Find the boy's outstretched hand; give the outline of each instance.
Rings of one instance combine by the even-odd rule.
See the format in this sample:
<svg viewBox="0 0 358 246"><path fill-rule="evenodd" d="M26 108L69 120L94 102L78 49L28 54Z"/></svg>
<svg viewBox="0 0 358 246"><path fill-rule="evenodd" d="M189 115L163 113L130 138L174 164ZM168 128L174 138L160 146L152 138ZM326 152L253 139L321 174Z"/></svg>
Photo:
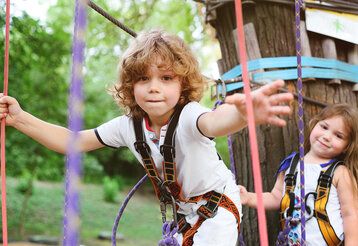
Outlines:
<svg viewBox="0 0 358 246"><path fill-rule="evenodd" d="M4 96L3 93L0 93L0 120L4 118L6 119L6 125L14 126L16 123L16 118L22 111L22 110L19 104L15 98L8 96Z"/></svg>
<svg viewBox="0 0 358 246"><path fill-rule="evenodd" d="M286 126L286 121L278 116L290 115L291 111L290 106L286 104L293 100L293 95L290 93L277 93L278 89L282 88L284 85L284 80L278 80L266 85L265 85L258 89L251 92L252 101L253 103L254 116L256 124L261 124L265 123L280 126ZM246 98L244 94L237 93L230 96L226 97L225 101L226 103L235 105L242 115L246 117Z"/></svg>

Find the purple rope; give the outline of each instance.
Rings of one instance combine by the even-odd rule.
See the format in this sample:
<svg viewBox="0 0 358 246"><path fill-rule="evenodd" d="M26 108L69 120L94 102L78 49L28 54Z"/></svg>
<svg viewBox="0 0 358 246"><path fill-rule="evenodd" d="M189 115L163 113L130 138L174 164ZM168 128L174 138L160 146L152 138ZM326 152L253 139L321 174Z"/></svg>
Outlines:
<svg viewBox="0 0 358 246"><path fill-rule="evenodd" d="M178 231L178 225L173 226L173 223L175 222L165 222L163 225L162 229L163 239L160 240L158 244L158 246L180 246L178 242L174 236Z"/></svg>
<svg viewBox="0 0 358 246"><path fill-rule="evenodd" d="M276 240L276 246L282 246L287 245L287 236L291 229L290 224L290 220L291 222L292 217L287 217L285 223L283 230L278 234L277 242Z"/></svg>
<svg viewBox="0 0 358 246"><path fill-rule="evenodd" d="M302 87L303 89L302 80L302 75L301 52L301 44L300 21L300 8L302 5L302 0L295 0L295 14L296 36L296 45L297 67L297 71L298 77L297 81L298 101L298 113L299 121L298 119L299 135L299 145L300 167L300 194L301 214L301 244L302 246L306 245L305 220L305 203L304 199L305 195L305 190L304 183L305 185L304 174L304 123L303 119L304 115L303 110L303 104Z"/></svg>
<svg viewBox="0 0 358 246"><path fill-rule="evenodd" d="M235 177L235 181L237 181L236 178L236 173L237 175L236 168L234 160L234 155L232 145L232 139L231 135L228 135L227 137L228 147L230 159L230 169L232 173L233 173ZM221 100L217 100L214 105L213 110L217 108L218 106L223 104L224 102Z"/></svg>
<svg viewBox="0 0 358 246"><path fill-rule="evenodd" d="M134 194L139 188L146 180L147 179L147 175L146 175L142 177L138 182L131 190L127 195L125 199L120 208L114 223L112 230L112 235L111 239L112 241L112 246L116 246L116 234L118 227L119 222L128 203L131 198Z"/></svg>
<svg viewBox="0 0 358 246"><path fill-rule="evenodd" d="M69 100L69 114L68 118L69 124L69 128L72 132L67 150L66 163L65 201L64 208L64 225L63 246L70 246L79 245L79 228L80 224L79 211L79 185L81 173L81 162L82 156L80 152L76 150L76 145L78 138L78 133L82 128L82 103L83 99L82 90L83 77L82 70L84 59L84 53L85 43L84 36L86 25L86 3L82 0L76 0L74 23L74 32L72 56L73 61Z"/></svg>

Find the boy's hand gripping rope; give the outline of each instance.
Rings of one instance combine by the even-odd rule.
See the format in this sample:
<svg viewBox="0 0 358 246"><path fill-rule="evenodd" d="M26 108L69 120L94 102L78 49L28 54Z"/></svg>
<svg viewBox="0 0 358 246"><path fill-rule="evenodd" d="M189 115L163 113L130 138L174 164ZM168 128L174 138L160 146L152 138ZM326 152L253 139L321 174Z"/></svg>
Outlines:
<svg viewBox="0 0 358 246"><path fill-rule="evenodd" d="M257 140L252 102L250 85L247 66L246 61L247 61L246 56L244 32L243 26L242 7L241 0L236 0L235 4L238 38L239 49L239 53L240 61L242 65L242 72L244 84L244 91L246 98L246 104L248 123L250 144L251 150L252 166L253 170L254 182L255 191L257 195L257 206L258 220L260 239L260 246L268 246L268 240L266 224L266 217L264 208L263 203L261 174L260 170L258 150Z"/></svg>
<svg viewBox="0 0 358 246"><path fill-rule="evenodd" d="M1 180L2 212L2 234L3 246L7 246L8 242L7 234L7 221L6 188L6 172L5 149L5 134L6 118L4 117L1 121ZM8 93L8 82L9 60L9 45L10 13L10 0L6 0L6 15L5 38L5 44L4 67L4 77L3 94L6 96Z"/></svg>

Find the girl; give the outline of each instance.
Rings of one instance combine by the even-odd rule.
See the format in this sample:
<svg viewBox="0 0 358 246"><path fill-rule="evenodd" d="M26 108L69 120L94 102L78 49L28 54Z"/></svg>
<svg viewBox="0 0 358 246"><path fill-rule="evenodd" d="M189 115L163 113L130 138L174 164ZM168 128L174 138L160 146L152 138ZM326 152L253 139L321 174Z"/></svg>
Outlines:
<svg viewBox="0 0 358 246"><path fill-rule="evenodd" d="M125 109L126 115L120 116L101 125L95 129L85 130L79 132L78 151L86 152L106 146L117 148L125 146L131 150L144 167L153 184L161 204L163 218L165 222L165 206L171 203L173 207L173 215L178 218L179 230L176 236L180 245L236 245L241 214L239 190L231 173L217 154L212 137L230 134L242 129L246 124L245 95L237 94L228 97L225 104L212 111L201 106L198 102L202 96L206 82L198 68L198 64L191 51L179 37L156 30L142 33L133 41L125 53L120 64L119 80L112 90L115 100ZM22 110L17 101L12 97L0 95L0 119L6 117L6 124L14 127L50 149L65 154L71 132L68 129L45 122ZM288 93L276 94L277 90L284 85L283 81L277 81L252 92L256 122L273 124L281 126L285 125L285 121L278 116L290 114L290 108L284 104L292 100L292 94Z"/></svg>
<svg viewBox="0 0 358 246"><path fill-rule="evenodd" d="M344 239L344 245L357 245L358 239L358 232L356 224L358 223L358 182L358 113L356 109L346 104L336 104L328 106L324 109L310 121L308 131L309 137L305 139L305 149L304 164L306 203L306 235L307 245L339 245ZM283 228L287 218L290 222L288 226L290 230L287 236L288 245L300 245L300 227L299 220L300 214L298 200L300 193L296 179L294 168L298 161L298 157L295 153L290 155L282 162L278 172L277 179L273 189L263 195L265 208L270 209L281 209L281 223ZM256 196L241 186L241 203L256 208Z"/></svg>

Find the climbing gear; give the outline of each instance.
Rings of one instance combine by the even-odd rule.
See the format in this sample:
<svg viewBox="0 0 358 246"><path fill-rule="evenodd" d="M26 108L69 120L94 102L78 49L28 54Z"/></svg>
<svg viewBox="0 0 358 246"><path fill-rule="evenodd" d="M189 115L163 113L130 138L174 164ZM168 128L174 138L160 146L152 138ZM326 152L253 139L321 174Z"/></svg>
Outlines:
<svg viewBox="0 0 358 246"><path fill-rule="evenodd" d="M321 171L316 188L316 192L310 192L305 195L305 201L307 201L308 197L312 195L314 198L314 209L313 209L306 205L305 211L308 215L306 221L314 217L316 218L321 232L324 239L329 246L339 245L341 241L335 232L331 224L326 210L326 206L328 201L329 195L335 169L340 165L344 165L342 161L337 160L332 162L326 170ZM294 205L295 196L294 191L296 185L296 181L297 175L296 168L298 163L299 155L296 153L292 158L290 164L289 171L285 177L285 194L281 201L280 215L280 219L281 227L282 231L286 230L287 226L291 226L287 221L291 220L293 209L301 209L299 208L295 208Z"/></svg>
<svg viewBox="0 0 358 246"><path fill-rule="evenodd" d="M178 232L183 234L183 246L189 246L193 245L193 239L196 232L203 222L207 219L213 218L216 214L219 207L224 208L232 213L235 217L237 221L238 227L238 233L240 233L240 215L238 210L233 202L224 194L219 193L214 191L209 192L199 197L208 201L205 205L202 205L198 208L197 213L199 217L198 221L192 226L186 222L184 215L178 214L179 219L178 224L179 229Z"/></svg>
<svg viewBox="0 0 358 246"><path fill-rule="evenodd" d="M331 224L326 210L326 206L328 201L330 189L332 184L333 176L335 170L338 165L343 165L343 161L336 161L330 165L330 166L326 171L322 171L320 175L318 180L318 184L316 189L317 195L314 206L314 216L317 220L320 230L328 246L340 245L341 241L335 232Z"/></svg>
<svg viewBox="0 0 358 246"><path fill-rule="evenodd" d="M181 187L177 182L175 156L175 132L179 117L183 107L178 107L175 111L169 122L163 145L160 146L160 151L164 159L162 164L163 172L163 179L160 178L153 159L151 156L150 146L146 143L142 125L142 119L138 118L133 119L136 141L134 144L136 151L141 155L144 167L147 174L153 185L156 194L160 202L161 214L162 212L163 230L166 232L164 236L166 239L168 235L175 235L168 232L168 223L166 219L166 206L169 205L172 207L173 221L170 225L170 230L176 230L183 235L183 245L192 245L194 236L201 224L207 219L212 218L216 215L218 207L222 207L233 213L238 223L238 230L240 223L240 217L239 212L235 205L226 195L213 191L208 192L204 194L186 199L181 194ZM199 218L197 222L192 226L186 222L184 215L177 213L176 208L177 208L176 201L195 203L201 200L206 200L207 203L199 207L197 211ZM164 239L160 242L163 243Z"/></svg>
<svg viewBox="0 0 358 246"><path fill-rule="evenodd" d="M285 193L281 201L280 208L280 217L281 229L283 229L285 224L285 221L287 217L291 217L294 207L294 202L295 196L294 191L296 184L296 178L297 174L296 169L295 171L299 159L299 155L295 154L293 158L291 159L290 168L289 172L286 174L284 182L285 182Z"/></svg>

